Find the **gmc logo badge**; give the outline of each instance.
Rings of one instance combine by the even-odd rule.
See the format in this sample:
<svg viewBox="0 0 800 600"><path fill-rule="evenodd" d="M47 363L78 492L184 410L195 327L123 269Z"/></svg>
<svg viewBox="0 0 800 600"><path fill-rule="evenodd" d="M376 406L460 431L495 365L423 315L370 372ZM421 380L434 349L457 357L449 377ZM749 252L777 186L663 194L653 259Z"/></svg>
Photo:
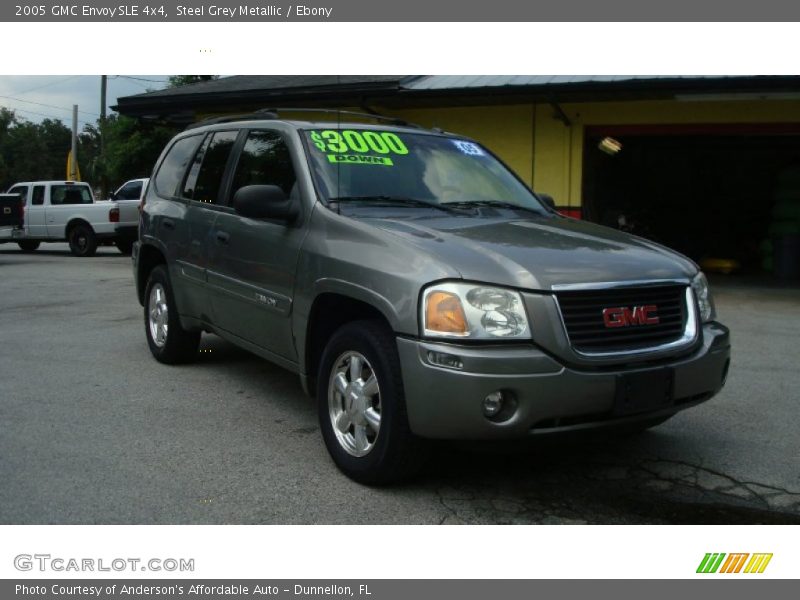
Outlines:
<svg viewBox="0 0 800 600"><path fill-rule="evenodd" d="M656 305L645 305L646 306L604 308L602 312L604 323L607 328L613 328L642 325L654 325L659 323L659 318L656 313L658 308Z"/></svg>

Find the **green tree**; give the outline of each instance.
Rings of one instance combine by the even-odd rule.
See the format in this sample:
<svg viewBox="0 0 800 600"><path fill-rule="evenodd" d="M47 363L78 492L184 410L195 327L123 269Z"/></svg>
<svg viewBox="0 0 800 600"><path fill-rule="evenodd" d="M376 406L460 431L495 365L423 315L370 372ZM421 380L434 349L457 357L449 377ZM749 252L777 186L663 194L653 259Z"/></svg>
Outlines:
<svg viewBox="0 0 800 600"><path fill-rule="evenodd" d="M218 79L219 75L173 75L168 78L168 87L178 87L204 81L208 81Z"/></svg>
<svg viewBox="0 0 800 600"><path fill-rule="evenodd" d="M178 128L160 124L141 122L121 115L112 115L106 120L105 133L106 161L103 167L113 189L128 179L143 177L149 177L156 160L167 143L177 132Z"/></svg>
<svg viewBox="0 0 800 600"><path fill-rule="evenodd" d="M16 116L14 111L4 108L0 108L0 191L5 191L6 187L6 182L11 179L6 156L9 152L7 144L8 133L10 128L16 123Z"/></svg>
<svg viewBox="0 0 800 600"><path fill-rule="evenodd" d="M71 146L71 132L60 120L47 119L37 124L10 116L7 111L0 115L0 188L5 189L16 181L51 179L63 179L65 175L67 156Z"/></svg>

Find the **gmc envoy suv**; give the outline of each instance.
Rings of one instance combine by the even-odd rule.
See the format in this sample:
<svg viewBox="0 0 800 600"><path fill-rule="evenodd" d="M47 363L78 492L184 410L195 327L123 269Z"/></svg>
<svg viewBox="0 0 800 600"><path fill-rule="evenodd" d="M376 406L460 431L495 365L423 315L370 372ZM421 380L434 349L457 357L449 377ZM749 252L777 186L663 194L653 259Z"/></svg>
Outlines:
<svg viewBox="0 0 800 600"><path fill-rule="evenodd" d="M322 435L334 462L349 478L377 484L410 475L422 463L428 439L504 439L592 429L645 429L714 396L725 383L730 357L729 330L718 322L706 279L691 260L645 239L557 214L550 197L535 194L489 150L471 139L374 115L310 110L317 119L289 120L269 111L206 121L189 127L170 142L158 160L143 199L139 236L132 256L148 346L157 360L171 365L196 357L201 332L210 332L298 374L305 390L317 400Z"/></svg>

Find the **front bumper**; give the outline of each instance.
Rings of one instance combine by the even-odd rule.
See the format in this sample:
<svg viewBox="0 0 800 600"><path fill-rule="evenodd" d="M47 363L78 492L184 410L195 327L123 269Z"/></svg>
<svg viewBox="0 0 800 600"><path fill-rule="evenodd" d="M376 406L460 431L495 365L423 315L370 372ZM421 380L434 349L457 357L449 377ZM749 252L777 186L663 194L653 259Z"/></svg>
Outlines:
<svg viewBox="0 0 800 600"><path fill-rule="evenodd" d="M589 429L634 423L672 414L711 398L724 386L730 356L729 329L716 322L703 325L702 343L690 354L648 365L610 367L588 370L565 366L535 346L468 346L399 338L398 343L409 423L413 432L422 437L441 439L496 439L525 437L530 435L580 429ZM621 416L615 409L619 377L664 368L672 371L672 401L668 406ZM488 394L501 389L516 400L516 408L506 420L495 422L483 416L483 400ZM435 366L428 358L428 352L440 352L458 356L463 364L463 371Z"/></svg>

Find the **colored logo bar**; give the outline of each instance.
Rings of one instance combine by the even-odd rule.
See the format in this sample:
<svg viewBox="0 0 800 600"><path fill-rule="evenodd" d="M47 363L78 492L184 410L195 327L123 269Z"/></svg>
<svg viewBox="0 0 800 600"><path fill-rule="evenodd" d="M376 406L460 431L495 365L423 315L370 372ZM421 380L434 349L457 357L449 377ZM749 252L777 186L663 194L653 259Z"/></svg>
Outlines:
<svg viewBox="0 0 800 600"><path fill-rule="evenodd" d="M696 570L697 573L710 573L731 574L743 572L744 573L763 573L772 558L773 553L756 553L752 554L748 553L706 553Z"/></svg>

